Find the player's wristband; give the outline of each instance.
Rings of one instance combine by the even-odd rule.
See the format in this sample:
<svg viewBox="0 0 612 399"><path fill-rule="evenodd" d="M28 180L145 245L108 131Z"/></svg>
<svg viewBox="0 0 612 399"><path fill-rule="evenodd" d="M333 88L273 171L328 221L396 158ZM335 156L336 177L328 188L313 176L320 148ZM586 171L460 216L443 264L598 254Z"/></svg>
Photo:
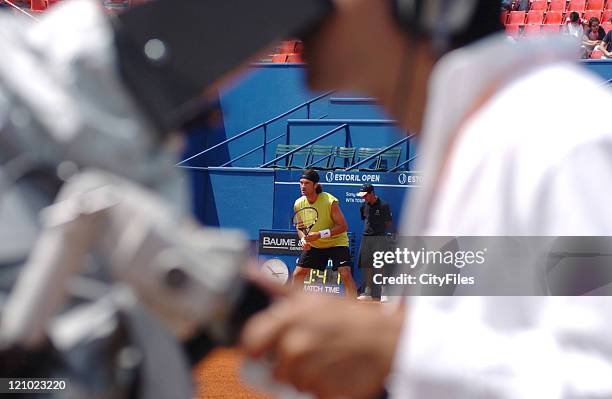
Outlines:
<svg viewBox="0 0 612 399"><path fill-rule="evenodd" d="M321 230L320 233L321 238L324 238L331 237L331 230L329 229L324 229L326 230Z"/></svg>

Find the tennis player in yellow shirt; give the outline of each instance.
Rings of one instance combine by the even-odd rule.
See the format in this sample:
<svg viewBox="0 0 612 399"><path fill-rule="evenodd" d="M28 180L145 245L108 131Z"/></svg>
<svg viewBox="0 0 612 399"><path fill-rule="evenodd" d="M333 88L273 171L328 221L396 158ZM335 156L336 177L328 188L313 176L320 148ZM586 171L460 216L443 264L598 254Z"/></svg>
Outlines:
<svg viewBox="0 0 612 399"><path fill-rule="evenodd" d="M351 273L351 258L350 254L346 220L339 206L338 199L332 195L323 191L319 181L319 174L313 170L307 170L300 176L300 189L302 196L295 201L294 211L297 212L305 208L315 208L318 214L316 221L307 235L298 228L298 234L304 244L297 266L293 274L293 284L303 288L304 278L310 273L310 269L325 270L329 259L333 261L333 270L339 272L345 287L345 293L348 298L356 298L356 288Z"/></svg>

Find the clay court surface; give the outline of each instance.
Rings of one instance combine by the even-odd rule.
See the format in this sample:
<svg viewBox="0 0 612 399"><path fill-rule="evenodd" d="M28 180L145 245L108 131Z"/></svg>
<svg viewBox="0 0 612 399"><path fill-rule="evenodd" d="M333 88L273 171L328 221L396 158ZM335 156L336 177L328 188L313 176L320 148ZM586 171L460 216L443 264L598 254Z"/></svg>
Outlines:
<svg viewBox="0 0 612 399"><path fill-rule="evenodd" d="M217 349L194 368L194 380L196 384L196 398L203 399L218 399L222 398L241 399L272 399L272 397L263 395L254 391L242 383L239 376L239 369L241 362L242 356L238 350L230 349ZM365 305L374 306L381 306L380 302L361 302Z"/></svg>
<svg viewBox="0 0 612 399"><path fill-rule="evenodd" d="M238 372L241 361L241 355L237 350L219 349L214 352L198 365L194 370L194 380L196 384L196 398L203 399L215 398L248 399L266 399L270 397L261 395L251 390L241 383Z"/></svg>

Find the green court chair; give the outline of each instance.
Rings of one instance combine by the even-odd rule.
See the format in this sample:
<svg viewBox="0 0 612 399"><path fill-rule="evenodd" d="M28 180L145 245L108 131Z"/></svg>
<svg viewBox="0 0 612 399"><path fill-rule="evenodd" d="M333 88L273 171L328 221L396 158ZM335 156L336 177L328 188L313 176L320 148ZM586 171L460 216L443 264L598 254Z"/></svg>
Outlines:
<svg viewBox="0 0 612 399"><path fill-rule="evenodd" d="M290 159L288 166L288 169L306 169L306 167L310 158L311 150L312 146L308 146L294 153L289 157ZM291 151L301 146L302 145L292 145Z"/></svg>
<svg viewBox="0 0 612 399"><path fill-rule="evenodd" d="M330 145L314 145L311 147L310 158L306 167L318 170L328 170L332 169L332 167L334 152L335 147Z"/></svg>
<svg viewBox="0 0 612 399"><path fill-rule="evenodd" d="M344 169L353 164L356 152L356 148L352 147L336 147L332 162L332 168L337 169ZM340 166L337 166L337 160L340 160L342 162Z"/></svg>
<svg viewBox="0 0 612 399"><path fill-rule="evenodd" d="M294 145L281 144L277 144L274 156L275 159L284 155L298 147ZM289 165L290 165L292 156L291 155L283 159L274 163L271 167L278 169L288 169Z"/></svg>
<svg viewBox="0 0 612 399"><path fill-rule="evenodd" d="M376 170L383 171L387 171L396 167L399 165L401 154L401 147L395 147L388 150L384 153L380 155L379 160L379 164Z"/></svg>
<svg viewBox="0 0 612 399"><path fill-rule="evenodd" d="M358 163L368 158L381 151L384 148L374 148L362 147L357 150L357 154L356 158L355 163ZM373 158L370 163L362 165L359 168L360 171L377 171L379 167L380 163L380 156Z"/></svg>
<svg viewBox="0 0 612 399"><path fill-rule="evenodd" d="M272 168L281 169L304 169L307 164L309 160L310 156L311 147L306 147L290 155L279 161L271 166ZM295 144L278 144L276 147L274 158L280 157L296 149L302 145Z"/></svg>

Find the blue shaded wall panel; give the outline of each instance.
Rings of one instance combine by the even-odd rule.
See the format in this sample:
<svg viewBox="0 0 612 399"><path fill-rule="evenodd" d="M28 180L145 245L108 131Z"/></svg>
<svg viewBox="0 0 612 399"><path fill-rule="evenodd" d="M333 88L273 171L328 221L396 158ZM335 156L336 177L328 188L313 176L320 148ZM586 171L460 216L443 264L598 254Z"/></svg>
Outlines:
<svg viewBox="0 0 612 399"><path fill-rule="evenodd" d="M272 228L274 202L274 171L253 171L221 169L212 169L208 171L214 199L219 226L227 228L239 228L244 230L252 241L258 239L258 230Z"/></svg>

